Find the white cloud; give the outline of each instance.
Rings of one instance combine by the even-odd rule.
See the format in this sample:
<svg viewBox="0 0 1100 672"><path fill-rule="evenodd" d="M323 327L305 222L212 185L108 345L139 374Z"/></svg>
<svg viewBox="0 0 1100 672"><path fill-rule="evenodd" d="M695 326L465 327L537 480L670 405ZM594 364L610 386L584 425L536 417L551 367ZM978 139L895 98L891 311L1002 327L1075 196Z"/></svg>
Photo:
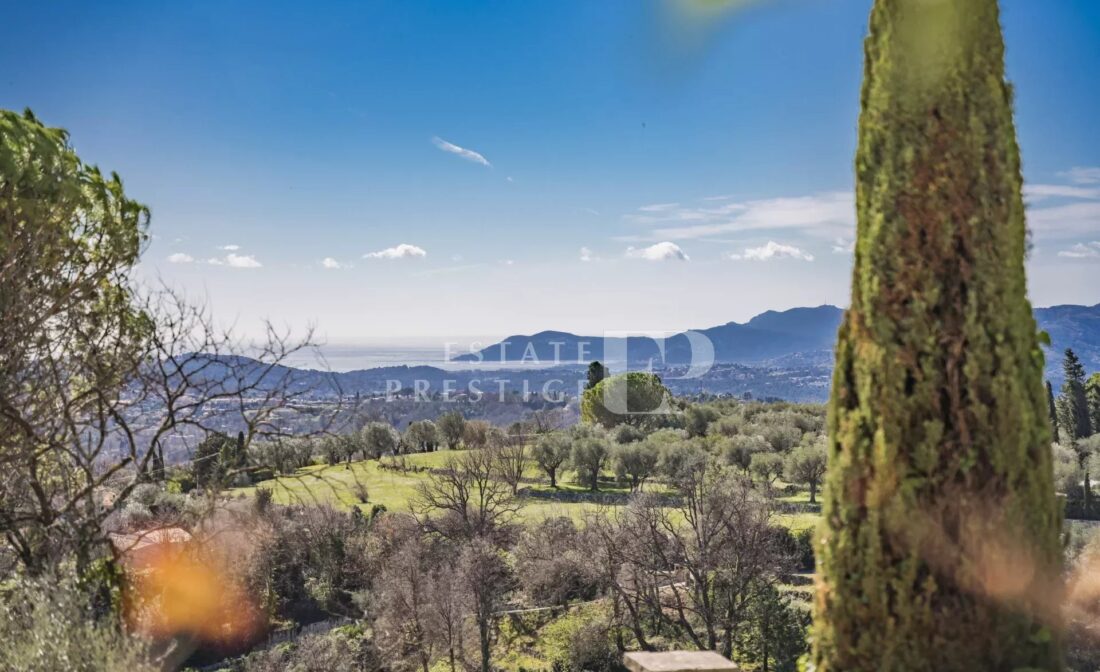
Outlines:
<svg viewBox="0 0 1100 672"><path fill-rule="evenodd" d="M836 238L832 246L832 252L839 254L846 254L854 252L855 244L855 239Z"/></svg>
<svg viewBox="0 0 1100 672"><path fill-rule="evenodd" d="M1096 241L1089 243L1078 243L1067 250L1058 251L1058 256L1067 258L1082 259L1093 259L1100 258L1100 241Z"/></svg>
<svg viewBox="0 0 1100 672"><path fill-rule="evenodd" d="M1023 191L1025 197L1030 201L1034 202L1048 198L1067 198L1093 200L1100 199L1100 188L1093 188L1077 186L1061 185L1035 184L1037 185L1025 185Z"/></svg>
<svg viewBox="0 0 1100 672"><path fill-rule="evenodd" d="M1100 167L1075 167L1058 174L1067 178L1076 184L1100 184Z"/></svg>
<svg viewBox="0 0 1100 672"><path fill-rule="evenodd" d="M663 241L648 247L639 249L632 247L628 247L625 254L629 258L643 259L650 261L689 261L689 257L679 246L672 242L667 241Z"/></svg>
<svg viewBox="0 0 1100 672"><path fill-rule="evenodd" d="M403 243L396 246L382 250L365 254L363 257L370 259L395 259L425 257L427 251L417 246Z"/></svg>
<svg viewBox="0 0 1100 672"><path fill-rule="evenodd" d="M660 203L658 204L652 204L639 207L638 210L642 212L662 212L669 211L679 206L679 203Z"/></svg>
<svg viewBox="0 0 1100 672"><path fill-rule="evenodd" d="M1100 201L1087 201L1064 205L1041 208L1033 208L1028 211L1027 218L1028 224L1037 234L1069 236L1094 233L1100 229Z"/></svg>
<svg viewBox="0 0 1100 672"><path fill-rule="evenodd" d="M650 235L649 240L679 240L711 237L722 234L770 230L798 232L824 239L852 236L855 228L855 202L853 192L827 192L810 196L777 198L740 202L728 202L696 207L673 207L657 211L649 210L641 214L630 214L623 217L626 221L655 227Z"/></svg>
<svg viewBox="0 0 1100 672"><path fill-rule="evenodd" d="M454 154L470 161L486 166L491 167L490 162L481 154L475 151L458 146L442 139L437 136L432 139L433 144L442 151Z"/></svg>
<svg viewBox="0 0 1100 672"><path fill-rule="evenodd" d="M325 257L321 262L321 266L325 269L335 270L351 268L350 264L340 262L332 257Z"/></svg>
<svg viewBox="0 0 1100 672"><path fill-rule="evenodd" d="M501 264L508 266L511 266L515 264L514 260L508 259L504 259L506 260L501 260Z"/></svg>
<svg viewBox="0 0 1100 672"><path fill-rule="evenodd" d="M253 255L240 255L230 252L224 259L225 264L234 268L250 269L263 267L262 265Z"/></svg>
<svg viewBox="0 0 1100 672"><path fill-rule="evenodd" d="M746 248L741 254L731 253L729 257L736 260L746 260L765 261L773 259L788 258L806 261L813 261L813 255L793 246L778 243L774 241L769 241L765 245L754 248Z"/></svg>
<svg viewBox="0 0 1100 672"><path fill-rule="evenodd" d="M240 250L240 246L235 244L227 244L229 245L219 246L218 249L225 251L231 252L235 252Z"/></svg>
<svg viewBox="0 0 1100 672"><path fill-rule="evenodd" d="M585 262L589 262L594 260L595 258L592 252L589 248L585 247L581 247L579 254L580 261Z"/></svg>
<svg viewBox="0 0 1100 672"><path fill-rule="evenodd" d="M175 264L185 264L194 262L194 258L186 253L178 252L172 254L167 257L167 262Z"/></svg>

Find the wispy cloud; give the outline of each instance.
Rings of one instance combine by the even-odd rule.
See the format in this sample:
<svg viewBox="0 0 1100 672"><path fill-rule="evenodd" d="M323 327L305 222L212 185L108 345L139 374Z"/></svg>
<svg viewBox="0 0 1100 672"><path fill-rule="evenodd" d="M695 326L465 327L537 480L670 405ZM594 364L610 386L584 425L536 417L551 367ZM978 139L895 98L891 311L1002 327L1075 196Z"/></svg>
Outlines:
<svg viewBox="0 0 1100 672"><path fill-rule="evenodd" d="M852 235L855 225L855 205L853 192L827 192L810 196L777 198L696 206L678 206L656 211L645 211L624 216L624 221L654 227L649 237L652 240L679 240L712 237L723 234L770 230L800 233L826 239Z"/></svg>
<svg viewBox="0 0 1100 672"><path fill-rule="evenodd" d="M1096 241L1089 243L1080 243L1073 245L1070 249L1059 251L1058 256L1066 258L1081 259L1100 259L1100 241Z"/></svg>
<svg viewBox="0 0 1100 672"><path fill-rule="evenodd" d="M1061 198L1095 200L1100 198L1100 187L1088 187L1065 185L1034 184L1036 185L1025 185L1023 192L1028 201L1034 202L1049 198Z"/></svg>
<svg viewBox="0 0 1100 672"><path fill-rule="evenodd" d="M1100 184L1100 167L1075 167L1058 174L1076 184Z"/></svg>
<svg viewBox="0 0 1100 672"><path fill-rule="evenodd" d="M240 250L240 246L236 244L229 244L227 245L220 246L216 249L218 249L229 252L235 252Z"/></svg>
<svg viewBox="0 0 1100 672"><path fill-rule="evenodd" d="M588 247L581 247L579 253L579 257L580 261L584 262L588 262L596 260L596 258Z"/></svg>
<svg viewBox="0 0 1100 672"><path fill-rule="evenodd" d="M489 167L491 167L490 162L481 154L475 151L464 148L444 140L437 136L432 139L433 144L442 151L453 154L470 161Z"/></svg>
<svg viewBox="0 0 1100 672"><path fill-rule="evenodd" d="M787 258L805 261L814 261L814 255L794 246L778 243L774 241L768 241L765 245L753 248L747 248L741 253L730 253L729 258L736 260L747 260L764 261Z"/></svg>
<svg viewBox="0 0 1100 672"><path fill-rule="evenodd" d="M679 206L679 203L660 203L656 204L645 205L638 208L638 211L650 213L671 211Z"/></svg>
<svg viewBox="0 0 1100 672"><path fill-rule="evenodd" d="M194 262L194 258L190 255L180 252L171 254L167 258L167 262L175 264L186 264Z"/></svg>
<svg viewBox="0 0 1100 672"><path fill-rule="evenodd" d="M663 241L648 247L640 248L628 247L625 253L625 257L652 261L690 261L689 257L679 246L672 242L668 241Z"/></svg>
<svg viewBox="0 0 1100 672"><path fill-rule="evenodd" d="M367 259L393 259L416 258L425 257L427 253L424 249L414 245L403 243L393 247L363 255Z"/></svg>
<svg viewBox="0 0 1100 672"><path fill-rule="evenodd" d="M832 245L832 252L838 254L846 254L854 252L855 244L855 239L839 237L835 239Z"/></svg>
<svg viewBox="0 0 1100 672"><path fill-rule="evenodd" d="M1053 198L1057 203L1029 207L1027 213L1028 224L1038 237L1053 238L1066 238L1092 234L1100 229L1100 168L1074 168L1061 174L1076 185L1025 185L1024 192L1030 202L1034 203Z"/></svg>

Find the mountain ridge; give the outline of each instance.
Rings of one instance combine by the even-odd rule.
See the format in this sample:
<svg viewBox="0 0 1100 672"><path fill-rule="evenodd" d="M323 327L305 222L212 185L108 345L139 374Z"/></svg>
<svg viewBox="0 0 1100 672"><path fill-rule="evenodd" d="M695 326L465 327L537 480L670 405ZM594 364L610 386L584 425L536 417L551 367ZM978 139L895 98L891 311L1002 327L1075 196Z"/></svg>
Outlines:
<svg viewBox="0 0 1100 672"><path fill-rule="evenodd" d="M713 346L714 362L752 365L769 364L801 354L832 350L844 310L828 303L817 306L765 311L742 323L734 321L706 328L675 333L660 343L649 337L615 337L583 336L564 331L549 329L528 335L514 334L475 353L458 356L451 360L464 362L585 364L590 361L610 359L630 365L653 361L673 366L691 364L693 345L700 347L690 334L702 334ZM1094 305L1060 304L1033 310L1039 329L1050 335L1051 345L1047 349L1047 377L1055 381L1061 381L1061 352L1068 347L1074 349L1090 371L1100 370L1100 303ZM626 359L615 359L623 353Z"/></svg>

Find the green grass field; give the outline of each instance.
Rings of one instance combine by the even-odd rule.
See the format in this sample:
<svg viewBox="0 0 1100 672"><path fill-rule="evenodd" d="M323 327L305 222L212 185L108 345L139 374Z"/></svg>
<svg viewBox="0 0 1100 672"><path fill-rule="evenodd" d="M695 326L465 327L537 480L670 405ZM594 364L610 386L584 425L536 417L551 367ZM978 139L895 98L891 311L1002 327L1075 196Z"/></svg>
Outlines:
<svg viewBox="0 0 1100 672"><path fill-rule="evenodd" d="M404 460L411 470L405 472L382 468L378 460L357 461L347 465L314 465L254 486L237 488L230 491L234 495L252 496L258 488L272 490L274 502L282 504L326 504L340 508L359 507L367 511L375 504L381 504L391 512L411 512L419 485L429 478L428 472L413 469L442 467L453 454L445 450L439 452L405 455ZM521 484L519 518L525 522L534 522L563 515L579 522L589 512L603 507L623 505L629 494L629 489L610 482L601 482L600 491L594 493L574 482L574 475L568 472L559 477L559 488L551 488L542 474L533 467L526 473L527 481ZM778 521L794 530L804 529L815 525L819 515L810 513L778 514ZM669 487L659 483L649 483L644 486L647 491L670 492ZM807 501L808 494L802 493L782 499L791 502ZM366 488L368 499L366 504L361 503L358 494L361 486Z"/></svg>

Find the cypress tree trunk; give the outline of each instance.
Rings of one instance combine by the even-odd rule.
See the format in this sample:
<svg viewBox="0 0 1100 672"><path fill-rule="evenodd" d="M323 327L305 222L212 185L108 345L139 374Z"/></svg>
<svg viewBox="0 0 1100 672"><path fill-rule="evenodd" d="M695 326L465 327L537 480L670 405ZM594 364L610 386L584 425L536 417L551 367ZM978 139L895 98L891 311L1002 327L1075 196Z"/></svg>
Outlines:
<svg viewBox="0 0 1100 672"><path fill-rule="evenodd" d="M829 415L830 451L818 545L819 586L816 595L814 657L818 672L1060 669L1057 610L1061 519L1053 485L1049 419L1036 326L1026 295L1024 264L1026 237L1020 163L1011 110L1011 89L1004 79L1003 46L996 0L875 0L865 47L865 71L856 165L858 225L851 303L840 330Z"/></svg>

